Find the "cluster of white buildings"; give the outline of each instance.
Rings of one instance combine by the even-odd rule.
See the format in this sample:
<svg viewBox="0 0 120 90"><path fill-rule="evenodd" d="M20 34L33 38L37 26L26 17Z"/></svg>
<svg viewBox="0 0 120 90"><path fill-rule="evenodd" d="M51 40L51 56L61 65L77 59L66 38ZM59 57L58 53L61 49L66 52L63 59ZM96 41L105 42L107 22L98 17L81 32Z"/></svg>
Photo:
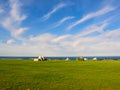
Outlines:
<svg viewBox="0 0 120 90"><path fill-rule="evenodd" d="M39 57L34 59L34 61L46 61L47 59L43 56L39 56Z"/></svg>
<svg viewBox="0 0 120 90"><path fill-rule="evenodd" d="M65 61L69 61L71 59L67 58L66 57ZM84 58L82 57L84 61L88 60L88 58ZM95 56L92 60L96 61L97 59Z"/></svg>
<svg viewBox="0 0 120 90"><path fill-rule="evenodd" d="M34 61L46 61L47 59L43 56L39 56L38 58L34 58ZM67 58L66 57L65 61L69 61L71 59ZM95 56L92 60L96 61L97 59ZM88 58L83 58L84 61L88 60Z"/></svg>

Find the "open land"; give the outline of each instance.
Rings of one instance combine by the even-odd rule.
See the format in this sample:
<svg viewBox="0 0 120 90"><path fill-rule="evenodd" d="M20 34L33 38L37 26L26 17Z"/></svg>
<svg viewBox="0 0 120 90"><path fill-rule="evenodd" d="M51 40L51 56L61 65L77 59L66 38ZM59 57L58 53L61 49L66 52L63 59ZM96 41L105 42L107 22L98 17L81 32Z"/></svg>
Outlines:
<svg viewBox="0 0 120 90"><path fill-rule="evenodd" d="M47 61L35 62L31 60L0 60L0 90L120 90L120 61L118 60L113 60L93 61L89 61L91 60L85 61L67 61L53 60Z"/></svg>

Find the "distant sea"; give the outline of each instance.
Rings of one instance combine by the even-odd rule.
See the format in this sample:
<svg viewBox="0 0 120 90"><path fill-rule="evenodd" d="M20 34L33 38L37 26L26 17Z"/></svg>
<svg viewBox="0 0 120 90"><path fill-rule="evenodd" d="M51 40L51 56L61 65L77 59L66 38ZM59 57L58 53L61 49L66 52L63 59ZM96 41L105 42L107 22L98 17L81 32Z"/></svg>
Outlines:
<svg viewBox="0 0 120 90"><path fill-rule="evenodd" d="M49 60L66 60L64 59L69 58L71 60L76 60L77 57L81 57L86 58L89 60L93 59L95 57L99 60L106 60L104 59L108 60L106 59L113 60L120 60L120 56L65 56L61 57L63 56L59 57L52 56L50 57L44 57L47 58ZM0 60L22 60L20 59L24 60L27 60L37 58L37 56L0 56Z"/></svg>

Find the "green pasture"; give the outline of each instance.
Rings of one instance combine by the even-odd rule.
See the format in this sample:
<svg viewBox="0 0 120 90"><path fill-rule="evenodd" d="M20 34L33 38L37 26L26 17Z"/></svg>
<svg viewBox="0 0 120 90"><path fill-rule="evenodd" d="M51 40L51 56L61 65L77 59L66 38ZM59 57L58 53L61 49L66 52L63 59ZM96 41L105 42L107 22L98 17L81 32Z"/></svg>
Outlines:
<svg viewBox="0 0 120 90"><path fill-rule="evenodd" d="M56 60L47 61L35 62L31 60L0 60L0 90L120 90L120 62L119 60L113 61L115 60L91 61L64 61Z"/></svg>

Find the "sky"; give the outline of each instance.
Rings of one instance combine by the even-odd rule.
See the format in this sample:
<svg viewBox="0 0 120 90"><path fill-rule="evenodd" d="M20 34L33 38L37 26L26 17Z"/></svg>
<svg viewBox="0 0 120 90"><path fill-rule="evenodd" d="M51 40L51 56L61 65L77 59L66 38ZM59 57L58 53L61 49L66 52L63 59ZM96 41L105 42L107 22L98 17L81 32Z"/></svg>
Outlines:
<svg viewBox="0 0 120 90"><path fill-rule="evenodd" d="M0 56L36 56L40 55L41 56L120 56L120 4L120 0L0 0Z"/></svg>

